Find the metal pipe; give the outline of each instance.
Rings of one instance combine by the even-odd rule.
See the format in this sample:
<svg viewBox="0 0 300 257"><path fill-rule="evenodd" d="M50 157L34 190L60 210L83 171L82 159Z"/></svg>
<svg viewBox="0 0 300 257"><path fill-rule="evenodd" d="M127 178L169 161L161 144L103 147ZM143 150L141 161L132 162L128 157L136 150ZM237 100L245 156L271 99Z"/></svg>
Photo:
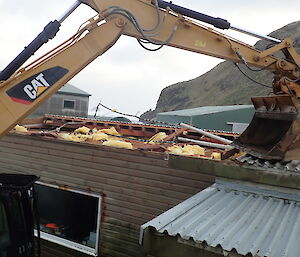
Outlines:
<svg viewBox="0 0 300 257"><path fill-rule="evenodd" d="M73 13L76 8L77 10L77 8L81 3L81 2L77 0L63 15L59 18L56 20L60 23L61 23L69 16Z"/></svg>
<svg viewBox="0 0 300 257"><path fill-rule="evenodd" d="M282 41L278 39L268 36L267 36L254 32L238 27L239 26L230 25L230 29L246 34L258 38L269 41L277 43L281 43Z"/></svg>
<svg viewBox="0 0 300 257"><path fill-rule="evenodd" d="M234 148L233 147L229 145L220 144L214 143L203 141L190 139L186 138L178 137L178 141L185 142L195 143L199 145L204 146L216 148L222 149L226 150Z"/></svg>
<svg viewBox="0 0 300 257"><path fill-rule="evenodd" d="M227 29L230 27L230 23L226 20L221 18L216 18L199 12L177 5L176 5L171 2L167 2L162 0L158 0L158 6L161 8L165 9L168 7L175 12L183 15L212 25L218 28L223 29Z"/></svg>
<svg viewBox="0 0 300 257"><path fill-rule="evenodd" d="M206 136L217 140L223 143L227 144L231 144L232 142L232 141L219 136L213 134L198 128L188 125L184 123L180 123L180 126L188 129L193 130L201 134Z"/></svg>
<svg viewBox="0 0 300 257"><path fill-rule="evenodd" d="M158 6L161 8L165 9L168 7L175 12L180 14L197 20L205 23L210 24L217 28L222 29L230 29L249 35L262 39L277 43L281 43L282 41L278 39L272 37L259 34L233 25L225 19L221 18L216 18L187 8L173 4L172 2L166 2L162 0L158 0Z"/></svg>

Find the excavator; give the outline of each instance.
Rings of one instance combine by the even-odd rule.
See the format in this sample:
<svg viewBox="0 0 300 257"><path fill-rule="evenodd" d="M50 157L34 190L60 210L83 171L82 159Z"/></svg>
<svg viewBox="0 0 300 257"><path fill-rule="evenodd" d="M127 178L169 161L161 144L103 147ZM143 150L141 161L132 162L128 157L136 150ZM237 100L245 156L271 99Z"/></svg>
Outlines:
<svg viewBox="0 0 300 257"><path fill-rule="evenodd" d="M0 137L4 136L17 124L33 111L90 63L111 48L122 35L135 38L141 46L147 50L158 50L164 46L169 46L226 60L245 66L251 70L267 70L273 74L273 81L269 84L273 89L273 94L265 97L253 97L252 101L255 108L255 114L248 128L232 143L233 147L261 159L268 160L300 160L300 55L295 51L293 39L280 39L259 34L233 25L225 19L217 18L162 0L81 0L76 2L58 19L50 22L38 36L0 73ZM54 49L28 64L23 65L36 51L56 35L62 23L81 4L86 4L96 11L97 15L93 17L81 26L75 34ZM262 51L220 32L231 29L270 42L270 47ZM16 243L7 241L1 245L2 256L33 256L33 252L28 248L33 246L31 239L22 244L24 251L15 251ZM3 209L4 216L9 220L9 214L14 206L6 204ZM28 209L32 208L32 200L22 206ZM27 233L27 237L32 239L33 233ZM5 186L6 194L11 193ZM149 44L153 44L154 48L148 48ZM14 234L9 230L6 235ZM27 228L32 232L32 225ZM24 188L28 187L27 183Z"/></svg>

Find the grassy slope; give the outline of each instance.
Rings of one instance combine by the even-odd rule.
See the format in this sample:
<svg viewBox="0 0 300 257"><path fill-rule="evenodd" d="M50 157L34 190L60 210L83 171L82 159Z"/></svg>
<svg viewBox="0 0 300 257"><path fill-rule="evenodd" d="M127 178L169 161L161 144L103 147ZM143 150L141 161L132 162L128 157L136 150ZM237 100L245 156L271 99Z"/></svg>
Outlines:
<svg viewBox="0 0 300 257"><path fill-rule="evenodd" d="M250 97L270 94L272 90L267 88L261 87L244 76L231 62L226 61L221 63L210 71L192 80L177 83L169 86L163 89L158 100L156 108L154 112L149 112L142 117L154 118L155 113L209 105L220 105L243 104L247 104L251 103ZM300 49L300 21L297 21L269 34L277 38L283 39L289 37L293 38L295 41L295 45L298 50ZM272 74L266 71L260 72L252 72L242 66L243 71L255 80L271 86L272 80ZM255 47L261 50L271 47L270 43L264 41L259 41Z"/></svg>

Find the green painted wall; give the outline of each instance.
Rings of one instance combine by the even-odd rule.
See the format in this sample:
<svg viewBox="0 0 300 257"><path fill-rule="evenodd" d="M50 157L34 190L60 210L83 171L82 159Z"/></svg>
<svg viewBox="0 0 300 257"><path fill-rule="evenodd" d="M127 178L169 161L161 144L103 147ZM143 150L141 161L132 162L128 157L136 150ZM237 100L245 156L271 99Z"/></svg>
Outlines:
<svg viewBox="0 0 300 257"><path fill-rule="evenodd" d="M254 109L246 108L248 109L243 109L231 111L221 112L193 117L192 118L192 124L197 127L201 128L210 129L229 131L232 131L232 125L228 125L227 122L249 123L250 123L254 114Z"/></svg>
<svg viewBox="0 0 300 257"><path fill-rule="evenodd" d="M254 108L246 108L244 109L234 110L214 113L202 115L189 116L167 115L163 115L157 114L157 120L170 123L175 124L182 122L189 124L191 124L196 127L204 129L219 130L228 131L232 131L232 125L228 125L227 122L250 123L254 114Z"/></svg>
<svg viewBox="0 0 300 257"><path fill-rule="evenodd" d="M191 117L187 116L171 115L163 115L157 114L156 120L166 122L172 124L176 124L181 122L189 124L191 124Z"/></svg>

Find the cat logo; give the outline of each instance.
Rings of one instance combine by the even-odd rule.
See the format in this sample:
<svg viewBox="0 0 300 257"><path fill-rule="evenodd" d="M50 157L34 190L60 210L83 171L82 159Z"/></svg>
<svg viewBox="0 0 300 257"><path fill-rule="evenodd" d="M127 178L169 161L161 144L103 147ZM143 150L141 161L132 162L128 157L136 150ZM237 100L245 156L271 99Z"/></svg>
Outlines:
<svg viewBox="0 0 300 257"><path fill-rule="evenodd" d="M17 102L23 104L29 105L42 95L57 82L66 75L69 71L62 67L57 66L42 71L22 81L16 85L11 88L6 92L14 102Z"/></svg>
<svg viewBox="0 0 300 257"><path fill-rule="evenodd" d="M44 77L43 73L40 73L36 78L31 81L31 84L29 84L25 85L24 90L27 95L33 100L35 99L45 91L50 86L49 84Z"/></svg>

